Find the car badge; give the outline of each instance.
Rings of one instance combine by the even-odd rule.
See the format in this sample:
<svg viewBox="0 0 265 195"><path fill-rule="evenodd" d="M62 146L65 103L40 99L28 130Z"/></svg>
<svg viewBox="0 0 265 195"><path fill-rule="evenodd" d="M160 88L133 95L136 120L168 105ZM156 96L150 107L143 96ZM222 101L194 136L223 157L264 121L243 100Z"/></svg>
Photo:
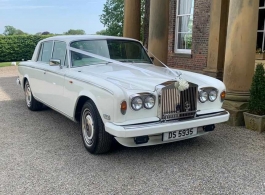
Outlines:
<svg viewBox="0 0 265 195"><path fill-rule="evenodd" d="M184 107L186 111L186 112L190 111L191 106L189 102L187 101L186 100Z"/></svg>

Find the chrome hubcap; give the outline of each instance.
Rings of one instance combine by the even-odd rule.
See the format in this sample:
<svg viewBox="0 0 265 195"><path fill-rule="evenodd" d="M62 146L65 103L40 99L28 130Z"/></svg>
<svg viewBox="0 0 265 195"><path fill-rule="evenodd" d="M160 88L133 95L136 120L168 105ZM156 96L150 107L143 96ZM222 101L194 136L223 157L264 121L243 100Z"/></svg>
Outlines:
<svg viewBox="0 0 265 195"><path fill-rule="evenodd" d="M29 85L27 83L25 92L26 98L26 102L28 107L30 107L31 106L32 96L31 90Z"/></svg>
<svg viewBox="0 0 265 195"><path fill-rule="evenodd" d="M94 122L90 112L88 109L85 109L82 116L82 132L84 139L85 142L87 146L91 146L93 143L94 127Z"/></svg>

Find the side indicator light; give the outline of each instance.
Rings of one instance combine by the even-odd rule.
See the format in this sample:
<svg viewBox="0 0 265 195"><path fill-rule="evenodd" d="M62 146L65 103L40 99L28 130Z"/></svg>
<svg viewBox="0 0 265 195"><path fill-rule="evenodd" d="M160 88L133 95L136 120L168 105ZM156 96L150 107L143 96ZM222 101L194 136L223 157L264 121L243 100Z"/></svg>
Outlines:
<svg viewBox="0 0 265 195"><path fill-rule="evenodd" d="M224 101L226 96L226 92L224 90L220 95L222 103Z"/></svg>
<svg viewBox="0 0 265 195"><path fill-rule="evenodd" d="M127 103L128 102L124 101L121 103L121 107L120 110L121 108L121 112L124 116L126 114L127 108Z"/></svg>

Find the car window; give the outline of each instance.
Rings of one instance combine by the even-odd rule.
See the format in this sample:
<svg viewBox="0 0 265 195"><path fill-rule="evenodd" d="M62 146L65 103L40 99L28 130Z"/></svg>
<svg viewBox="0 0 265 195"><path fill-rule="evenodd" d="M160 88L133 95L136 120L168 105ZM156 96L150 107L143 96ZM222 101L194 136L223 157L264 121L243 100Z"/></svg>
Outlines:
<svg viewBox="0 0 265 195"><path fill-rule="evenodd" d="M55 41L54 46L52 58L54 59L58 59L61 60L61 65L64 65L65 64L66 48L66 43L64 42L58 42L60 41L56 42Z"/></svg>
<svg viewBox="0 0 265 195"><path fill-rule="evenodd" d="M46 41L48 42L43 42L41 48L42 46L41 51L39 55L38 61L40 61L48 63L50 61L51 57L52 49L53 45L53 41Z"/></svg>
<svg viewBox="0 0 265 195"><path fill-rule="evenodd" d="M40 48L38 56L38 60L36 61L41 61L42 54L43 50L43 42L40 46Z"/></svg>
<svg viewBox="0 0 265 195"><path fill-rule="evenodd" d="M71 54L72 67L78 67L83 66L96 65L104 63L106 63L106 61L95 58L90 56L75 52L72 51Z"/></svg>

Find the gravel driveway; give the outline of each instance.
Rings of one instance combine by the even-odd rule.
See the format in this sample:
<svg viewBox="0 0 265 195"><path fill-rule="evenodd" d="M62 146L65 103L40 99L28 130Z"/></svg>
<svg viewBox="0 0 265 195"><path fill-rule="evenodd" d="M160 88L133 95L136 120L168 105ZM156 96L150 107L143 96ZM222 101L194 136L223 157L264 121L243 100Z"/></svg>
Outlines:
<svg viewBox="0 0 265 195"><path fill-rule="evenodd" d="M202 137L175 143L141 148L127 148L119 145L112 153L97 156L89 154L84 148L79 130L79 126L63 116L50 109L38 112L31 112L26 107L22 90L15 83L17 67L0 68L0 181L0 195L21 194L85 194L89 195L98 194L186 194L190 195L195 194L237 194L256 195L265 194L265 133L261 134L237 127L231 127L225 124L217 125L216 131Z"/></svg>

